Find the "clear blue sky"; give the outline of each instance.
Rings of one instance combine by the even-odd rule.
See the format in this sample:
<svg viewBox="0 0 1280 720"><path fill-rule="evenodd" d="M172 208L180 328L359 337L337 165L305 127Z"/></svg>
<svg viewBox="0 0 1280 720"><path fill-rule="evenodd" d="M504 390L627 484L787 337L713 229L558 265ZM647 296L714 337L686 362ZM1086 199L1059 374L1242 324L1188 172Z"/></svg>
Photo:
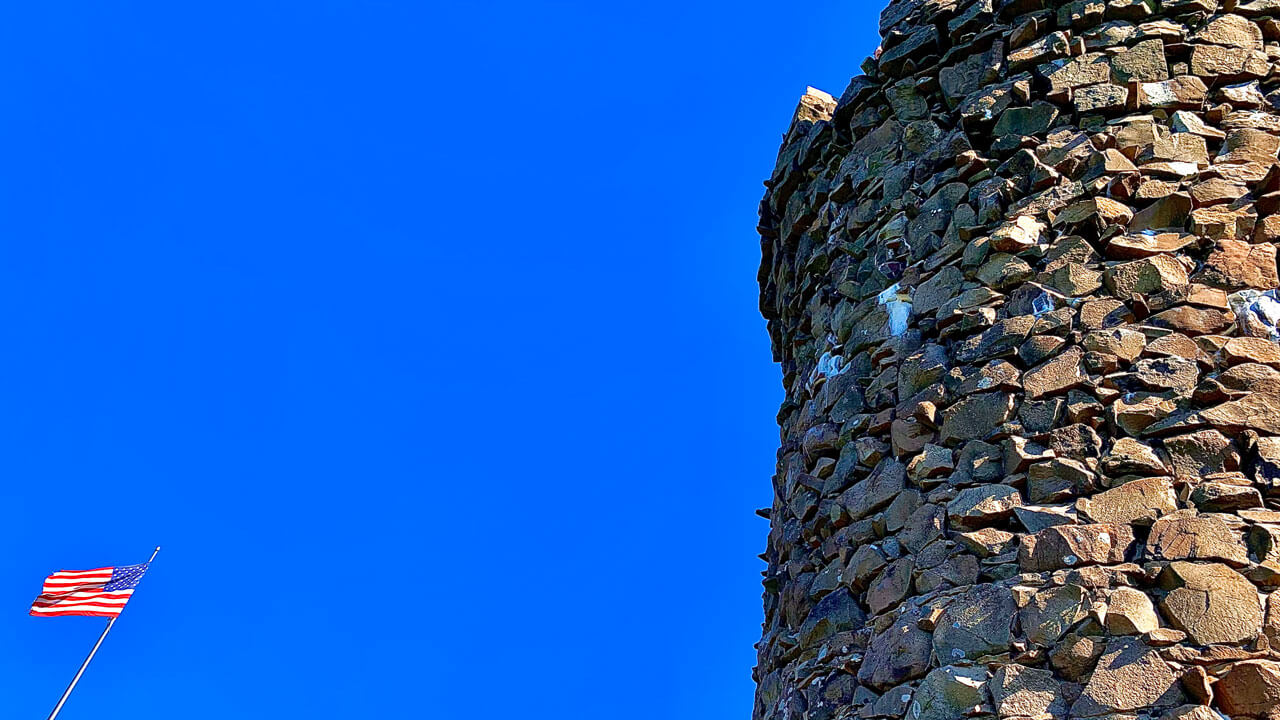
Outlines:
<svg viewBox="0 0 1280 720"><path fill-rule="evenodd" d="M759 573L768 524L751 513L769 502L781 384L756 307L756 205L791 110L808 83L838 94L876 43L874 11L857 2L495 2L121 2L9 3L0 19L0 308L4 321L0 376L0 717L44 718L99 631L101 619L30 619L25 612L49 571L143 562L154 544L166 548L62 716L63 720L279 718L747 718L761 611Z"/></svg>

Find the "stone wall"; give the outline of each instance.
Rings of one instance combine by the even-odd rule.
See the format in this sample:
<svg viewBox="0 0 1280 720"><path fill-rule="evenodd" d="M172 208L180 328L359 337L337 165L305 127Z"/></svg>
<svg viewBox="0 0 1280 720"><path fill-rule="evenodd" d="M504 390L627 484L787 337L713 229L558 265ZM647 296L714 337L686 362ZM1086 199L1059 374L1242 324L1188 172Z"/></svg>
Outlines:
<svg viewBox="0 0 1280 720"><path fill-rule="evenodd" d="M1280 718L1280 553L1280 310L1276 250L1280 234L1280 0L896 0L881 14L882 47L838 99L812 89L801 101L761 206L761 302L786 390L766 552L764 636L758 646L756 718L783 720L846 718Z"/></svg>

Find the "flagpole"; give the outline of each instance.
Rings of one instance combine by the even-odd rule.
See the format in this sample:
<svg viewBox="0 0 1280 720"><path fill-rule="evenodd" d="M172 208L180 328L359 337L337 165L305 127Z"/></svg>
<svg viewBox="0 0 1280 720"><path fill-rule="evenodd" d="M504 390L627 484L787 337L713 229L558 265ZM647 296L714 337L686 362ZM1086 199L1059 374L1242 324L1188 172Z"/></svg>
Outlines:
<svg viewBox="0 0 1280 720"><path fill-rule="evenodd" d="M102 633L55 707L47 720L55 720L69 697L111 630L120 615L116 615L110 619ZM148 565L154 560L161 547L156 547L151 557L148 561Z"/></svg>

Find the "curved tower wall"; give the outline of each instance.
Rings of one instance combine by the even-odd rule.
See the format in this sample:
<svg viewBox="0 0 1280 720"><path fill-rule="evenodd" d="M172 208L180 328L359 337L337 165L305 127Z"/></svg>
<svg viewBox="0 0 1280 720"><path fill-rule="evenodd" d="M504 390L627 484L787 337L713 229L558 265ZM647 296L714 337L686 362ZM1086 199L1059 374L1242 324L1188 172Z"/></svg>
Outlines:
<svg viewBox="0 0 1280 720"><path fill-rule="evenodd" d="M1280 0L1079 0L894 0L881 16L882 47L838 99L811 89L800 102L760 209L762 306L786 389L764 575L765 628L758 648L756 717L767 720L1013 718L1280 718L1280 488L1280 310L1276 250L1280 234Z"/></svg>

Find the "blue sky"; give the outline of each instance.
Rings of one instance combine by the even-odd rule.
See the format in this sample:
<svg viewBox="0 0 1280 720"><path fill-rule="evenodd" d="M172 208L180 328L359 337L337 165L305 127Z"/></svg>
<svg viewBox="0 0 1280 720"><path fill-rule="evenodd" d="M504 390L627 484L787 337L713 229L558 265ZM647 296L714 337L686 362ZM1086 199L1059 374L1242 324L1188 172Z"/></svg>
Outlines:
<svg viewBox="0 0 1280 720"><path fill-rule="evenodd" d="M165 549L62 716L63 720L254 718L745 718L751 710L751 669L761 616L759 570L768 525L751 512L769 501L781 387L756 306L756 205L790 113L807 83L838 93L876 43L874 11L852 2L489 3L356 2L10 3L0 19L0 146L0 307L5 327L0 376L0 716L44 717L99 631L101 619L29 619L25 611L49 571L142 562L156 543Z"/></svg>

